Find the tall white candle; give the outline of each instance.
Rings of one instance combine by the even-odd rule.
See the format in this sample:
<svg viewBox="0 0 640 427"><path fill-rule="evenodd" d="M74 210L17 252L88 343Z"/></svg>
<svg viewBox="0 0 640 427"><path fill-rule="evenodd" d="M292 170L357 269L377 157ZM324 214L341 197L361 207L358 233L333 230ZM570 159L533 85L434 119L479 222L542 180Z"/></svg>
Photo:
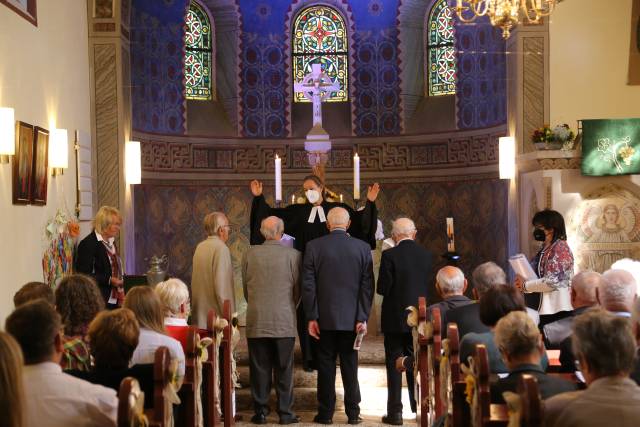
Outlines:
<svg viewBox="0 0 640 427"><path fill-rule="evenodd" d="M455 252L454 226L453 219L452 217L447 217L446 219L447 237L447 252L451 253Z"/></svg>
<svg viewBox="0 0 640 427"><path fill-rule="evenodd" d="M276 153L275 160L275 200L277 201L281 201L282 199L282 190L281 167L281 160Z"/></svg>
<svg viewBox="0 0 640 427"><path fill-rule="evenodd" d="M356 153L353 158L354 168L354 187L353 192L354 196L354 200L359 200L360 198L360 163L358 154Z"/></svg>
<svg viewBox="0 0 640 427"><path fill-rule="evenodd" d="M292 194L291 199L291 204L295 204L295 194Z"/></svg>
<svg viewBox="0 0 640 427"><path fill-rule="evenodd" d="M342 204L343 202L343 194L341 194L339 195L340 201Z"/></svg>

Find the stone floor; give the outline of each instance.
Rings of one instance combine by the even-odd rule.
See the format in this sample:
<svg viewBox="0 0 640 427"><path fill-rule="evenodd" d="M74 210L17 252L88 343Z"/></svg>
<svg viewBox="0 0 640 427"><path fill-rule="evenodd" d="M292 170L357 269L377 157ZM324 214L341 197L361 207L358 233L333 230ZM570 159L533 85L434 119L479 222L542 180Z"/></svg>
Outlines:
<svg viewBox="0 0 640 427"><path fill-rule="evenodd" d="M361 392L361 415L364 420L361 426L383 426L380 419L386 412L386 403L387 395L383 340L381 336L366 336L359 354L359 380ZM296 344L295 358L296 364L294 375L295 404L294 409L301 419L299 426L317 425L312 423L313 418L316 413L316 372L308 373L301 370L299 346ZM240 382L244 387L236 390L236 405L237 411L242 417L242 421L235 423L240 426L251 426L250 419L253 414L251 396L249 386L248 352L243 328L241 328L241 339L236 352ZM347 418L344 413L342 384L338 366L336 377L336 392L337 396L336 409L333 420L335 425L346 425ZM403 388L403 400L405 425L416 425L415 414L411 413L405 384ZM268 418L271 425L278 425L278 416L274 411ZM270 407L275 408L275 392L272 391Z"/></svg>

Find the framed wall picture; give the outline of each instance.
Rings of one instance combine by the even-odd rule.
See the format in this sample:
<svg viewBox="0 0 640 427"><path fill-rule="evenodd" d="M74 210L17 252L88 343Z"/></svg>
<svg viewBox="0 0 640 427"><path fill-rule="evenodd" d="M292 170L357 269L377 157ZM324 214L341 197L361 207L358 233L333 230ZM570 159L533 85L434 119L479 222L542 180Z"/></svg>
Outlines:
<svg viewBox="0 0 640 427"><path fill-rule="evenodd" d="M48 175L48 147L49 131L39 127L35 127L34 132L33 150L34 154L32 187L31 194L31 203L35 205L46 205L47 197Z"/></svg>
<svg viewBox="0 0 640 427"><path fill-rule="evenodd" d="M13 190L13 204L29 204L31 199L33 161L34 137L34 126L20 121L16 125L16 148L12 166L13 170L12 176Z"/></svg>

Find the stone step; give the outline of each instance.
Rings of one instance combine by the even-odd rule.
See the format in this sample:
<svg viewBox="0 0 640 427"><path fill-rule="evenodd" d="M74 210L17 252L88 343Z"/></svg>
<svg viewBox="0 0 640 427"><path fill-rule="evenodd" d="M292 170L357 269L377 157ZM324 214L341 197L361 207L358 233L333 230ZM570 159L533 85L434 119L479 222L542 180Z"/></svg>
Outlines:
<svg viewBox="0 0 640 427"><path fill-rule="evenodd" d="M361 388L366 387L386 387L386 370L384 365L377 365L359 364L358 373L358 377ZM317 371L306 372L298 366L294 372L294 388L303 387L316 387L317 379ZM248 386L250 382L249 366L241 365L237 367L241 384ZM339 367L336 368L336 387L342 387L343 385ZM403 385L406 385L406 376L403 374Z"/></svg>
<svg viewBox="0 0 640 427"><path fill-rule="evenodd" d="M361 412L368 415L381 416L386 413L387 391L387 387L371 387L361 388ZM314 411L317 407L317 392L315 387L307 387L303 388L296 388L294 392L295 403L294 404L294 411ZM249 388L236 389L236 410L240 412L252 412L253 408L253 402ZM336 412L344 412L344 392L342 387L336 387ZM403 403L406 416L411 416L406 387L403 387ZM276 407L276 401L275 390L270 395L269 405L273 411Z"/></svg>
<svg viewBox="0 0 640 427"><path fill-rule="evenodd" d="M369 364L379 364L384 366L385 362L383 336L377 336L369 335L364 338L358 357L360 365ZM244 328L241 328L241 338L235 350L235 356L238 365L248 365L248 350L246 338L244 336ZM301 363L301 352L297 337L294 349L294 359L297 363Z"/></svg>

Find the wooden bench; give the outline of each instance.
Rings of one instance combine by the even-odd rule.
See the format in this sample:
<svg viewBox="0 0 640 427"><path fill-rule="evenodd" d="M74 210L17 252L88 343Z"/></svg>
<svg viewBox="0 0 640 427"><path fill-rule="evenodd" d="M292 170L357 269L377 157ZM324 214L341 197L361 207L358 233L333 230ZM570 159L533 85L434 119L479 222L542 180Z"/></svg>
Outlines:
<svg viewBox="0 0 640 427"><path fill-rule="evenodd" d="M130 377L126 377L121 382L118 395L117 427L141 427L145 425L144 400L144 394L141 390L138 381L134 378Z"/></svg>
<svg viewBox="0 0 640 427"><path fill-rule="evenodd" d="M418 355L417 366L419 374L419 391L416 397L418 400L419 405L418 421L421 426L431 426L436 419L442 414L442 405L440 400L439 365L441 354L441 320L439 307L432 309L429 316L425 297L420 297L418 303L418 328L419 332L418 337ZM420 324L426 325L422 331Z"/></svg>
<svg viewBox="0 0 640 427"><path fill-rule="evenodd" d="M471 408L473 427L500 427L507 426L509 422L508 408L506 404L492 404L489 380L490 375L487 348L482 344L477 344L473 359L476 373L474 391L476 402ZM520 420L520 426L537 427L541 425L542 415L542 406L537 381L532 375L524 374L520 377L518 387L521 403Z"/></svg>
<svg viewBox="0 0 640 427"><path fill-rule="evenodd" d="M197 355L198 329L194 325L188 328L185 352L185 376L181 387L178 393L181 401L178 411L178 415L181 425L185 427L195 427L197 418L196 411L196 393L200 391L196 387L198 379L197 377L198 373L196 365L198 354Z"/></svg>
<svg viewBox="0 0 640 427"><path fill-rule="evenodd" d="M447 418L447 425L451 427L462 427L468 425L470 417L469 412L469 406L466 401L465 392L466 385L464 375L461 371L460 364L460 339L457 324L453 323L449 323L447 327L447 337L446 342L443 342L443 357L441 361L441 365L445 374L440 377L442 396L442 407L443 413Z"/></svg>
<svg viewBox="0 0 640 427"><path fill-rule="evenodd" d="M154 371L153 375L154 379L153 396L153 408L144 411L149 421L149 426L158 427L164 427L169 426L172 415L172 406L165 395L165 390L172 379L171 364L171 357L167 347L161 346L155 351L154 364Z"/></svg>

